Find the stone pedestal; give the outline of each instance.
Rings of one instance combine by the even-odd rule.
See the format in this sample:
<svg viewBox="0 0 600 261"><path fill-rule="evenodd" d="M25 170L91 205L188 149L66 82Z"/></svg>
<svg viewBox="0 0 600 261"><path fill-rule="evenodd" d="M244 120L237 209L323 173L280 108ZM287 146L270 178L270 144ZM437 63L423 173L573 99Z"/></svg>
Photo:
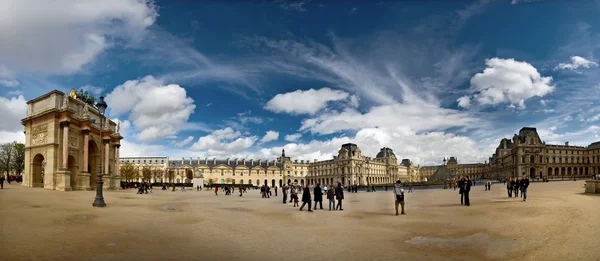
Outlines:
<svg viewBox="0 0 600 261"><path fill-rule="evenodd" d="M121 189L120 182L121 178L118 176L113 176L111 179L111 189L115 190L119 190Z"/></svg>
<svg viewBox="0 0 600 261"><path fill-rule="evenodd" d="M585 189L585 193L600 193L600 180L587 180L586 182Z"/></svg>
<svg viewBox="0 0 600 261"><path fill-rule="evenodd" d="M77 175L77 190L84 190L88 191L91 190L90 183L91 174L90 174L86 172L81 172L81 173Z"/></svg>
<svg viewBox="0 0 600 261"><path fill-rule="evenodd" d="M71 173L67 170L59 170L56 174L56 190L65 191L71 191L72 189L70 185L70 177Z"/></svg>
<svg viewBox="0 0 600 261"><path fill-rule="evenodd" d="M109 175L105 175L102 177L103 183L103 190L109 190L111 187L111 177Z"/></svg>

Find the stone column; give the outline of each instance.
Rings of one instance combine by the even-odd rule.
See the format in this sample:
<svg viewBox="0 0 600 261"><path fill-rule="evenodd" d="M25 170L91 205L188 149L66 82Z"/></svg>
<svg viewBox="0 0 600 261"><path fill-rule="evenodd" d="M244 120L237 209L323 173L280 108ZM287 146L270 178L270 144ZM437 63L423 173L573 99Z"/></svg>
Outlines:
<svg viewBox="0 0 600 261"><path fill-rule="evenodd" d="M109 166L110 160L109 162L110 148L110 144L109 140L104 140L104 147L105 145L104 152L104 175L108 175L109 173Z"/></svg>
<svg viewBox="0 0 600 261"><path fill-rule="evenodd" d="M63 138L62 157L62 163L61 168L64 169L68 169L68 161L69 135L69 128L70 122L68 121L64 121L60 123L63 128Z"/></svg>
<svg viewBox="0 0 600 261"><path fill-rule="evenodd" d="M83 158L83 172L88 173L89 173L88 165L89 151L89 136L90 130L82 130L82 134L84 135Z"/></svg>
<svg viewBox="0 0 600 261"><path fill-rule="evenodd" d="M120 144L116 144L118 145L115 145L115 172L116 176L120 176L120 156L119 154Z"/></svg>

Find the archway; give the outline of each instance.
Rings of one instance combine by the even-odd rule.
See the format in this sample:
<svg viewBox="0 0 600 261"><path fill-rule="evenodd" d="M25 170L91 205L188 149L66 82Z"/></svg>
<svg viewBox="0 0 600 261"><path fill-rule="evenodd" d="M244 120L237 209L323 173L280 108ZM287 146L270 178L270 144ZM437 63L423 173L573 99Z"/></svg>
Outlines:
<svg viewBox="0 0 600 261"><path fill-rule="evenodd" d="M88 164L87 169L90 174L90 179L89 183L92 190L96 189L97 178L98 172L100 169L100 153L99 148L96 143L96 142L91 139L90 139L88 143Z"/></svg>
<svg viewBox="0 0 600 261"><path fill-rule="evenodd" d="M43 187L44 185L44 179L43 179L45 171L44 169L45 167L45 161L44 157L40 154L36 154L38 155L35 155L32 162L31 181L31 187Z"/></svg>
<svg viewBox="0 0 600 261"><path fill-rule="evenodd" d="M245 184L244 183L243 179L240 179L239 184L241 185Z"/></svg>
<svg viewBox="0 0 600 261"><path fill-rule="evenodd" d="M551 166L550 168L549 166L547 175L550 177L553 175L553 170Z"/></svg>
<svg viewBox="0 0 600 261"><path fill-rule="evenodd" d="M560 171L558 167L555 167L554 171L554 175L557 176L561 175L560 174Z"/></svg>
<svg viewBox="0 0 600 261"><path fill-rule="evenodd" d="M264 186L268 186L268 180L266 179L264 179Z"/></svg>
<svg viewBox="0 0 600 261"><path fill-rule="evenodd" d="M535 163L535 156L534 155L530 155L530 162L528 163Z"/></svg>
<svg viewBox="0 0 600 261"><path fill-rule="evenodd" d="M294 181L294 184L297 184L298 182L298 180L296 178Z"/></svg>
<svg viewBox="0 0 600 261"><path fill-rule="evenodd" d="M232 185L235 185L236 184L235 179L232 179Z"/></svg>
<svg viewBox="0 0 600 261"><path fill-rule="evenodd" d="M279 187L283 187L283 181L281 178L279 181Z"/></svg>
<svg viewBox="0 0 600 261"><path fill-rule="evenodd" d="M305 183L303 178L301 181L301 186L304 186Z"/></svg>
<svg viewBox="0 0 600 261"><path fill-rule="evenodd" d="M288 179L287 184L291 184L291 179Z"/></svg>
<svg viewBox="0 0 600 261"><path fill-rule="evenodd" d="M252 185L252 181L250 178L248 181L248 185Z"/></svg>
<svg viewBox="0 0 600 261"><path fill-rule="evenodd" d="M70 173L70 185L72 190L75 190L77 187L77 183L78 165L74 157L70 155L68 157L68 167L67 167Z"/></svg>
<svg viewBox="0 0 600 261"><path fill-rule="evenodd" d="M273 185L270 187L275 187L276 183L275 179L272 179L271 185Z"/></svg>
<svg viewBox="0 0 600 261"><path fill-rule="evenodd" d="M256 186L260 186L260 181L258 178L256 181Z"/></svg>

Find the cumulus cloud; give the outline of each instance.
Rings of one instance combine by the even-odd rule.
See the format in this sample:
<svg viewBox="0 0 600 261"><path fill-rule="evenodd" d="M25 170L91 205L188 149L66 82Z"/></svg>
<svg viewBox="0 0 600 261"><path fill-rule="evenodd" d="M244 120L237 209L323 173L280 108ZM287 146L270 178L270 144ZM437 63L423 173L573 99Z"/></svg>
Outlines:
<svg viewBox="0 0 600 261"><path fill-rule="evenodd" d="M469 108L471 105L471 98L468 96L463 96L457 100L458 104L458 106L465 108Z"/></svg>
<svg viewBox="0 0 600 261"><path fill-rule="evenodd" d="M191 136L187 137L187 138L183 140L178 142L174 142L173 145L175 145L177 147L182 147L187 145L192 142L194 138L193 136Z"/></svg>
<svg viewBox="0 0 600 261"><path fill-rule="evenodd" d="M486 60L487 67L482 73L478 73L470 79L471 89L477 94L471 95L472 100L477 102L481 105L497 105L502 103L506 103L521 108L525 108L525 101L530 98L538 96L542 97L554 91L554 87L552 84L552 77L545 77L541 76L537 69L527 62L521 62L510 59L493 58ZM472 105L463 101L467 98L462 96L463 105Z"/></svg>
<svg viewBox="0 0 600 261"><path fill-rule="evenodd" d="M186 90L181 86L174 84L165 84L161 81L151 76L147 76L141 79L128 81L123 84L116 87L112 92L107 95L106 100L109 103L110 113L114 116L129 114L129 118L137 129L142 131L136 136L143 141L151 141L162 137L174 135L180 130L185 127L190 116L195 110L194 100L187 96Z"/></svg>
<svg viewBox="0 0 600 261"><path fill-rule="evenodd" d="M190 148L190 150L203 153L206 155L219 156L230 155L244 151L254 145L258 139L256 136L252 136L242 137L242 134L238 131L234 131L232 128L228 127L224 129L216 130L210 134L199 138Z"/></svg>
<svg viewBox="0 0 600 261"><path fill-rule="evenodd" d="M574 70L580 68L590 68L594 66L598 66L598 63L591 61L579 56L573 56L570 58L572 62L568 63L559 63L555 68L555 70L563 69Z"/></svg>
<svg viewBox="0 0 600 261"><path fill-rule="evenodd" d="M351 105L356 106L358 105L358 98L349 94L346 92L338 90L333 90L329 88L322 88L318 90L313 89L305 90L297 90L293 92L278 94L266 103L265 109L278 113L303 114L314 114L326 107L329 102L338 101L348 101Z"/></svg>
<svg viewBox="0 0 600 261"><path fill-rule="evenodd" d="M307 130L314 133L325 134L329 134L344 130L357 130L363 128L374 128L378 127L391 128L397 126L405 126L417 132L455 127L470 127L481 121L469 114L450 109L441 108L434 105L423 103L406 103L404 104L383 105L373 107L366 113L362 113L354 109L349 109L339 112L332 111L321 114L316 117L310 118L303 120L300 130Z"/></svg>
<svg viewBox="0 0 600 261"><path fill-rule="evenodd" d="M9 99L4 97L0 97L0 131L17 132L21 132L24 130L21 124L20 120L26 117L27 109L26 101L22 95L17 96L19 97L13 97Z"/></svg>
<svg viewBox="0 0 600 261"><path fill-rule="evenodd" d="M85 92L86 91L90 94L98 96L101 95L101 94L104 89L105 88L90 85L86 85L79 88Z"/></svg>
<svg viewBox="0 0 600 261"><path fill-rule="evenodd" d="M279 138L279 132L274 131L270 130L269 132L268 130L261 140L261 143L264 143L276 140Z"/></svg>
<svg viewBox="0 0 600 261"><path fill-rule="evenodd" d="M85 65L93 62L98 55L118 41L130 42L140 40L146 28L153 24L158 14L151 0L89 0L85 1L71 0L62 0L54 1L50 4L44 4L34 0L6 0L0 10L0 41L3 45L0 49L0 59L4 66L15 72L36 72L56 74L70 74L78 71Z"/></svg>
<svg viewBox="0 0 600 261"><path fill-rule="evenodd" d="M294 142L301 138L302 136L302 134L300 133L297 133L293 134L289 134L284 137L285 140L290 142Z"/></svg>

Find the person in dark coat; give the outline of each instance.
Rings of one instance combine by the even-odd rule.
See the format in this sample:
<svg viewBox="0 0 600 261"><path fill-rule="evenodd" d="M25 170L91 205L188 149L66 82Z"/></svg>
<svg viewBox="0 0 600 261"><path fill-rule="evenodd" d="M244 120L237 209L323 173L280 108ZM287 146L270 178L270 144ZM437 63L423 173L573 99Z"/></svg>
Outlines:
<svg viewBox="0 0 600 261"><path fill-rule="evenodd" d="M514 182L512 176L507 182L507 187L508 197L511 198L513 193L512 191L514 186Z"/></svg>
<svg viewBox="0 0 600 261"><path fill-rule="evenodd" d="M519 182L518 177L515 177L513 185L513 189L514 197L517 198L519 193Z"/></svg>
<svg viewBox="0 0 600 261"><path fill-rule="evenodd" d="M320 183L318 183L314 188L314 203L315 201L314 207L315 211L317 208L317 204L321 205L320 206L320 209L323 209L322 203L323 193L320 187Z"/></svg>
<svg viewBox="0 0 600 261"><path fill-rule="evenodd" d="M307 204L308 204L308 211L311 212L312 212L311 207L311 201L310 188L307 186L306 186L303 191L302 196L302 202L303 202L300 208L300 211L302 211L304 206Z"/></svg>
<svg viewBox="0 0 600 261"><path fill-rule="evenodd" d="M285 185L282 187L283 199L283 204L286 204L287 202L288 193L288 189L287 185Z"/></svg>
<svg viewBox="0 0 600 261"><path fill-rule="evenodd" d="M470 200L469 195L471 188L472 184L471 180L467 177L466 177L463 194L464 200L464 202L466 206L470 206Z"/></svg>
<svg viewBox="0 0 600 261"><path fill-rule="evenodd" d="M336 205L336 210L343 210L342 206L342 202L344 198L344 192L341 183L338 183L338 186L335 188L335 192L336 198L338 202L337 207Z"/></svg>
<svg viewBox="0 0 600 261"><path fill-rule="evenodd" d="M3 189L4 180L4 176L0 176L0 189Z"/></svg>
<svg viewBox="0 0 600 261"><path fill-rule="evenodd" d="M461 198L461 205L464 205L464 186L465 180L462 176L458 182L459 189L459 193Z"/></svg>
<svg viewBox="0 0 600 261"><path fill-rule="evenodd" d="M521 181L520 182L520 187L522 191L521 192L523 199L523 201L526 201L527 197L527 191L529 184L529 180L524 174L523 177Z"/></svg>

